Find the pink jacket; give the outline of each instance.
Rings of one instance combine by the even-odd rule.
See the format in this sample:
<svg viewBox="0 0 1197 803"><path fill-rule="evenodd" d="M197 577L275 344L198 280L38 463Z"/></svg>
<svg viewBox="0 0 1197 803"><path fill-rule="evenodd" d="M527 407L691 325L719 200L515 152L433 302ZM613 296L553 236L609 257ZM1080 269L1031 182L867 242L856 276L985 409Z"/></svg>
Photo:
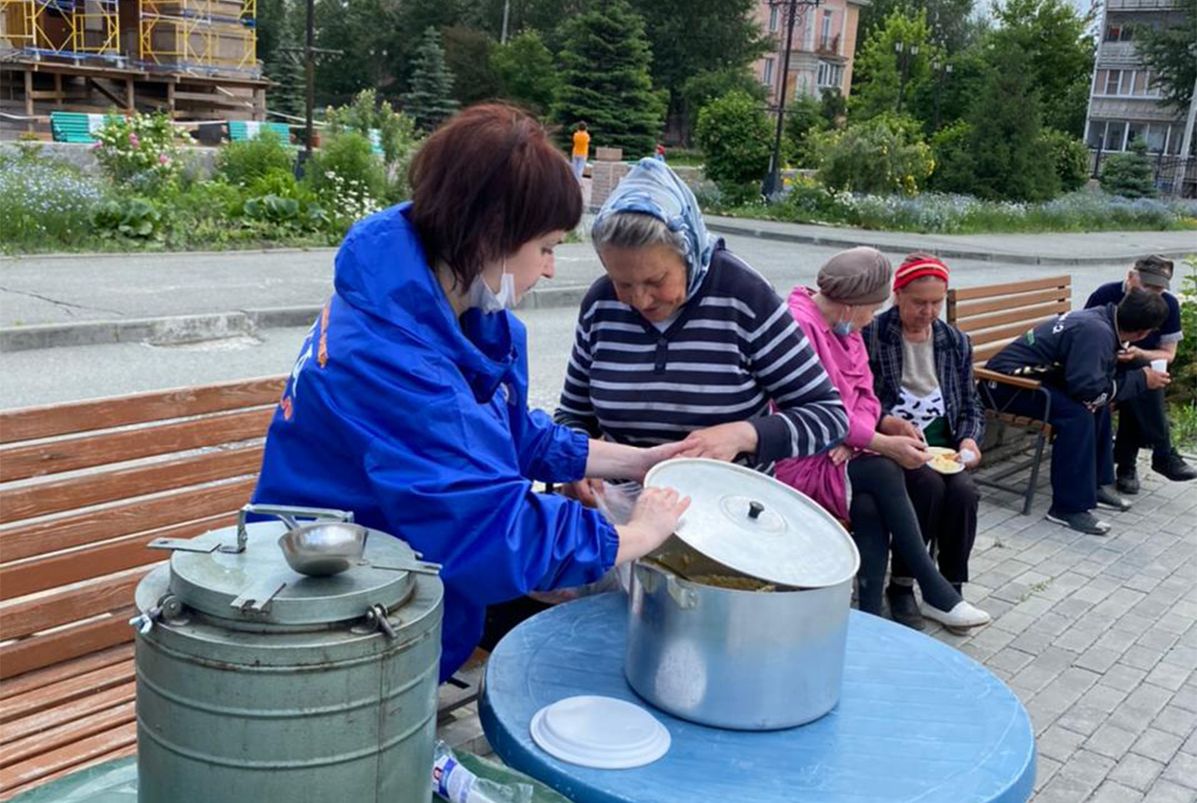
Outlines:
<svg viewBox="0 0 1197 803"><path fill-rule="evenodd" d="M843 443L856 450L866 449L872 438L881 415L881 405L873 390L873 380L863 339L857 331L845 338L834 334L812 298L816 291L799 286L794 288L788 299L790 312L818 355L830 379L838 390L849 419L849 429ZM835 466L825 452L814 456L779 461L775 470L776 477L812 498L834 515L844 520L848 519L846 480L846 465Z"/></svg>

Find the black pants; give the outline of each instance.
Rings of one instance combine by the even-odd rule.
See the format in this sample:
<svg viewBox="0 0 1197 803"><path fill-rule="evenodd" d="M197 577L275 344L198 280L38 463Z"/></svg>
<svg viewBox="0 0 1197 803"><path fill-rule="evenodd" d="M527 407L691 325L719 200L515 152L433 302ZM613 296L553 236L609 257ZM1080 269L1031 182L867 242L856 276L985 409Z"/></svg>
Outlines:
<svg viewBox="0 0 1197 803"><path fill-rule="evenodd" d="M939 571L950 584L963 584L969 580L968 562L976 537L979 496L971 474L967 471L949 475L940 474L924 466L917 469L905 470L906 489L915 510L924 539L937 546ZM892 557L891 573L896 577L910 577L911 573L901 555L895 552Z"/></svg>
<svg viewBox="0 0 1197 803"><path fill-rule="evenodd" d="M918 583L925 602L942 610L951 610L962 598L935 567L927 551L915 510L907 493L904 471L896 462L878 455L861 455L847 463L852 495L849 512L854 538L860 552L861 564L858 576L860 611L879 615L882 607L883 585L891 547L895 556L900 555L909 572Z"/></svg>
<svg viewBox="0 0 1197 803"><path fill-rule="evenodd" d="M1097 488L1115 482L1112 439L1109 408L1104 406L1094 411L1077 402L1059 388L1044 384L1051 397L1051 410L1048 419L1056 434L1051 456L1052 510L1059 514L1073 514L1093 510L1096 506ZM1007 385L999 384L990 391L998 410L1041 419L1045 408L1041 394L1017 389Z"/></svg>
<svg viewBox="0 0 1197 803"><path fill-rule="evenodd" d="M1114 447L1114 461L1119 468L1133 466L1137 458L1138 451L1143 448L1151 448L1155 456L1163 457L1171 452L1170 428L1166 410L1164 388L1146 391L1130 399L1117 402L1118 424ZM1150 363L1137 360L1127 364L1127 370L1137 370Z"/></svg>

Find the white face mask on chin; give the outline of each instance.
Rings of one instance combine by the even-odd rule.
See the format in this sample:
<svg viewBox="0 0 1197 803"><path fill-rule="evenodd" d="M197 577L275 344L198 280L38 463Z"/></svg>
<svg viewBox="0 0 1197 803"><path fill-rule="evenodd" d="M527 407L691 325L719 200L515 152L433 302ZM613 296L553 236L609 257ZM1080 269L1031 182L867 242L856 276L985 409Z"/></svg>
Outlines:
<svg viewBox="0 0 1197 803"><path fill-rule="evenodd" d="M504 266L498 294L491 290L480 273L474 280L469 289L467 299L470 308L477 308L486 313L514 309L518 302L513 274L506 271Z"/></svg>

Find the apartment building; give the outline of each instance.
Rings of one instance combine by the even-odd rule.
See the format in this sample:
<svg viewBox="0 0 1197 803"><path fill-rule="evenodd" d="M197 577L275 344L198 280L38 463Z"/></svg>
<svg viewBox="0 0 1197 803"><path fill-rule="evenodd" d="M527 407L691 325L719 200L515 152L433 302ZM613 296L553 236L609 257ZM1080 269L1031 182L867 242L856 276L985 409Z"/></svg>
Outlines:
<svg viewBox="0 0 1197 803"><path fill-rule="evenodd" d="M819 97L824 89L835 89L846 97L850 90L860 8L868 4L868 0L823 0L817 4L799 4L801 15L794 29L789 68L789 77L786 83L787 101L799 95ZM781 92L788 2L774 0L759 0L755 13L762 30L774 40L775 46L754 64L754 74L769 90L769 104L775 105Z"/></svg>

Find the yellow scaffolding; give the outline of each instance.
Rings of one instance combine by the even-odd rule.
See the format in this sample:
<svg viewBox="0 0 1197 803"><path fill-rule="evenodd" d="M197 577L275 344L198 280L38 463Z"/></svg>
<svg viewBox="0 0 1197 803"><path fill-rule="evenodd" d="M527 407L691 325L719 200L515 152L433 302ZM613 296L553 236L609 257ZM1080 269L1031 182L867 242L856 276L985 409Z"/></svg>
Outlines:
<svg viewBox="0 0 1197 803"><path fill-rule="evenodd" d="M47 56L77 59L90 58L119 59L123 57L120 47L118 0L0 0L0 45L5 50L36 57Z"/></svg>
<svg viewBox="0 0 1197 803"><path fill-rule="evenodd" d="M140 61L171 70L217 74L232 72L256 72L256 0L141 0L139 14Z"/></svg>

